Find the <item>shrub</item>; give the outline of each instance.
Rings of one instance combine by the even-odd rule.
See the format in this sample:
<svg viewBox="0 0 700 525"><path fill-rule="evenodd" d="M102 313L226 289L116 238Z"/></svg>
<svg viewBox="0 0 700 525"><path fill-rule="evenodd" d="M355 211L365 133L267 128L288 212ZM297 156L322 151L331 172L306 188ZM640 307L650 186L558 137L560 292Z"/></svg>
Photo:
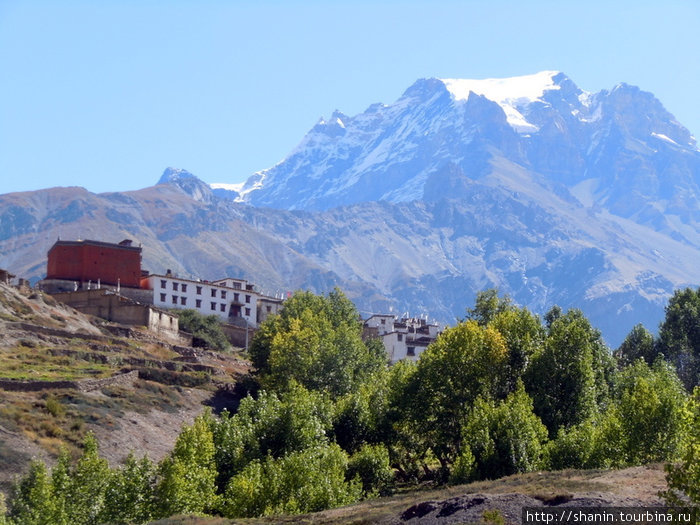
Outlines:
<svg viewBox="0 0 700 525"><path fill-rule="evenodd" d="M347 456L337 444L311 448L290 454L281 458L273 458L269 456L263 461L253 461L241 472L231 479L226 490L222 507L223 514L228 517L250 517L266 515L293 514L314 512L355 502L360 498L362 487L358 481L346 481Z"/></svg>
<svg viewBox="0 0 700 525"><path fill-rule="evenodd" d="M353 479L356 477L361 481L364 494L368 496L379 494L386 494L388 488L393 479L394 474L389 462L389 454L385 445L381 444L374 445L366 444L356 453L349 459L347 479Z"/></svg>
<svg viewBox="0 0 700 525"><path fill-rule="evenodd" d="M230 344L222 328L220 319L215 315L204 316L195 310L188 309L186 310L177 311L180 329L193 334L193 346L223 351L230 349Z"/></svg>

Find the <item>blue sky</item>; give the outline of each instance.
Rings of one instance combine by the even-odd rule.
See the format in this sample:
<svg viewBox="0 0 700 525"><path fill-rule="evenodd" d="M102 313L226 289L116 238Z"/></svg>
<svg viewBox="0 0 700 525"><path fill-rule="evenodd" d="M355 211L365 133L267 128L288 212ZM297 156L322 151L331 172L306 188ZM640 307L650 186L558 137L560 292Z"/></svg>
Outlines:
<svg viewBox="0 0 700 525"><path fill-rule="evenodd" d="M479 78L508 77L548 70L563 70L582 90L597 91L624 81L652 92L696 137L700 132L700 4L697 0L515 1L262 1L30 1L0 0L0 194L58 186L82 186L94 192L135 190L154 184L167 166L187 169L207 182L238 182L284 158L321 116L329 116L335 108L353 116L375 102L392 103L419 77Z"/></svg>

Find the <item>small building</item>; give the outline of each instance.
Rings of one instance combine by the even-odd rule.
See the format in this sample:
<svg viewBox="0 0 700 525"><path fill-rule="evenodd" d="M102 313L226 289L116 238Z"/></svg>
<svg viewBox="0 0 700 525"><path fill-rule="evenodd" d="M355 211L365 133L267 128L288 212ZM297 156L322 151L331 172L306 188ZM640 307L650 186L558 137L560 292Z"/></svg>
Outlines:
<svg viewBox="0 0 700 525"><path fill-rule="evenodd" d="M107 289L94 289L54 294L53 297L83 313L96 316L109 321L126 325L143 326L155 333L181 344L185 343L179 331L179 321L176 315L155 307L151 304L142 304L138 302Z"/></svg>
<svg viewBox="0 0 700 525"><path fill-rule="evenodd" d="M426 319L405 317L400 319L390 314L375 314L363 322L363 339L378 338L382 341L390 361L392 364L403 359L417 360L425 349L437 338L440 333L439 325L428 323Z"/></svg>
<svg viewBox="0 0 700 525"><path fill-rule="evenodd" d="M132 241L127 239L117 244L91 240L64 241L59 239L48 251L47 275L40 283L41 288L50 293L74 291L104 286L139 288L142 275L141 266L141 246L132 246Z"/></svg>

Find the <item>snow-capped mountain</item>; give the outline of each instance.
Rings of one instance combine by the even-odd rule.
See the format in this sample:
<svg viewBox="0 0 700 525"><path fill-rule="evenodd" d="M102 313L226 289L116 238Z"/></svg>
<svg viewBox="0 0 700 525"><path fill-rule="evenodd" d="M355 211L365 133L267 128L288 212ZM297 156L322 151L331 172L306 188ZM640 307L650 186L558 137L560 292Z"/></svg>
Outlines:
<svg viewBox="0 0 700 525"><path fill-rule="evenodd" d="M323 210L337 206L369 201L408 202L436 192L428 186L432 178L448 166L457 166L467 179L478 181L489 175L498 176L504 163L525 169L532 182L547 192L567 193L576 205L601 207L617 215L681 232L680 224L696 223L700 218L700 154L694 137L649 93L622 83L609 90L591 94L580 89L564 73L548 71L527 76L503 79L470 80L456 79L425 79L415 82L393 105L375 104L362 113L351 117L335 111L329 119L319 121L283 161L250 177L238 191L238 200L258 206L292 209Z"/></svg>
<svg viewBox="0 0 700 525"><path fill-rule="evenodd" d="M529 76L496 80L423 79L415 83L392 105L375 104L353 118L338 112L319 122L285 160L239 185L207 185L187 171L168 167L156 186L133 192L94 195L80 188L60 188L0 196L0 267L34 281L44 276L46 251L57 238L134 239L144 246L144 265L155 273L170 268L184 276L209 279L227 276L243 276L271 292L301 288L323 293L340 285L364 313L409 312L451 323L472 305L476 292L492 286L540 314L553 305L581 308L614 347L640 321L653 331L674 288L700 285L700 153L692 136L651 94L622 83L609 91L586 93L560 72L544 72Z"/></svg>

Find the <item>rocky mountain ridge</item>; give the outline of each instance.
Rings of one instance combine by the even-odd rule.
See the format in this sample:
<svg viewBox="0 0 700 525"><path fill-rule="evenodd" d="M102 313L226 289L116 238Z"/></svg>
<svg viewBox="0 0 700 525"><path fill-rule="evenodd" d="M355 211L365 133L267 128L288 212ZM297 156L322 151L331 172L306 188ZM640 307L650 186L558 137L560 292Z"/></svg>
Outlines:
<svg viewBox="0 0 700 525"><path fill-rule="evenodd" d="M490 174L498 173L503 162L516 164L526 171L544 198L552 191L568 195L573 206L597 207L658 229L670 229L680 236L683 224L695 230L700 216L700 154L694 137L651 94L624 83L597 93L585 93L561 72L544 72L523 77L484 80L424 79L417 81L392 105L375 104L353 118L336 111L327 121L322 119L281 163L253 175L240 190L239 200L258 206L292 209L323 210L337 206L369 201L408 202L436 192L433 177L452 165L457 166L467 180L478 181Z"/></svg>

